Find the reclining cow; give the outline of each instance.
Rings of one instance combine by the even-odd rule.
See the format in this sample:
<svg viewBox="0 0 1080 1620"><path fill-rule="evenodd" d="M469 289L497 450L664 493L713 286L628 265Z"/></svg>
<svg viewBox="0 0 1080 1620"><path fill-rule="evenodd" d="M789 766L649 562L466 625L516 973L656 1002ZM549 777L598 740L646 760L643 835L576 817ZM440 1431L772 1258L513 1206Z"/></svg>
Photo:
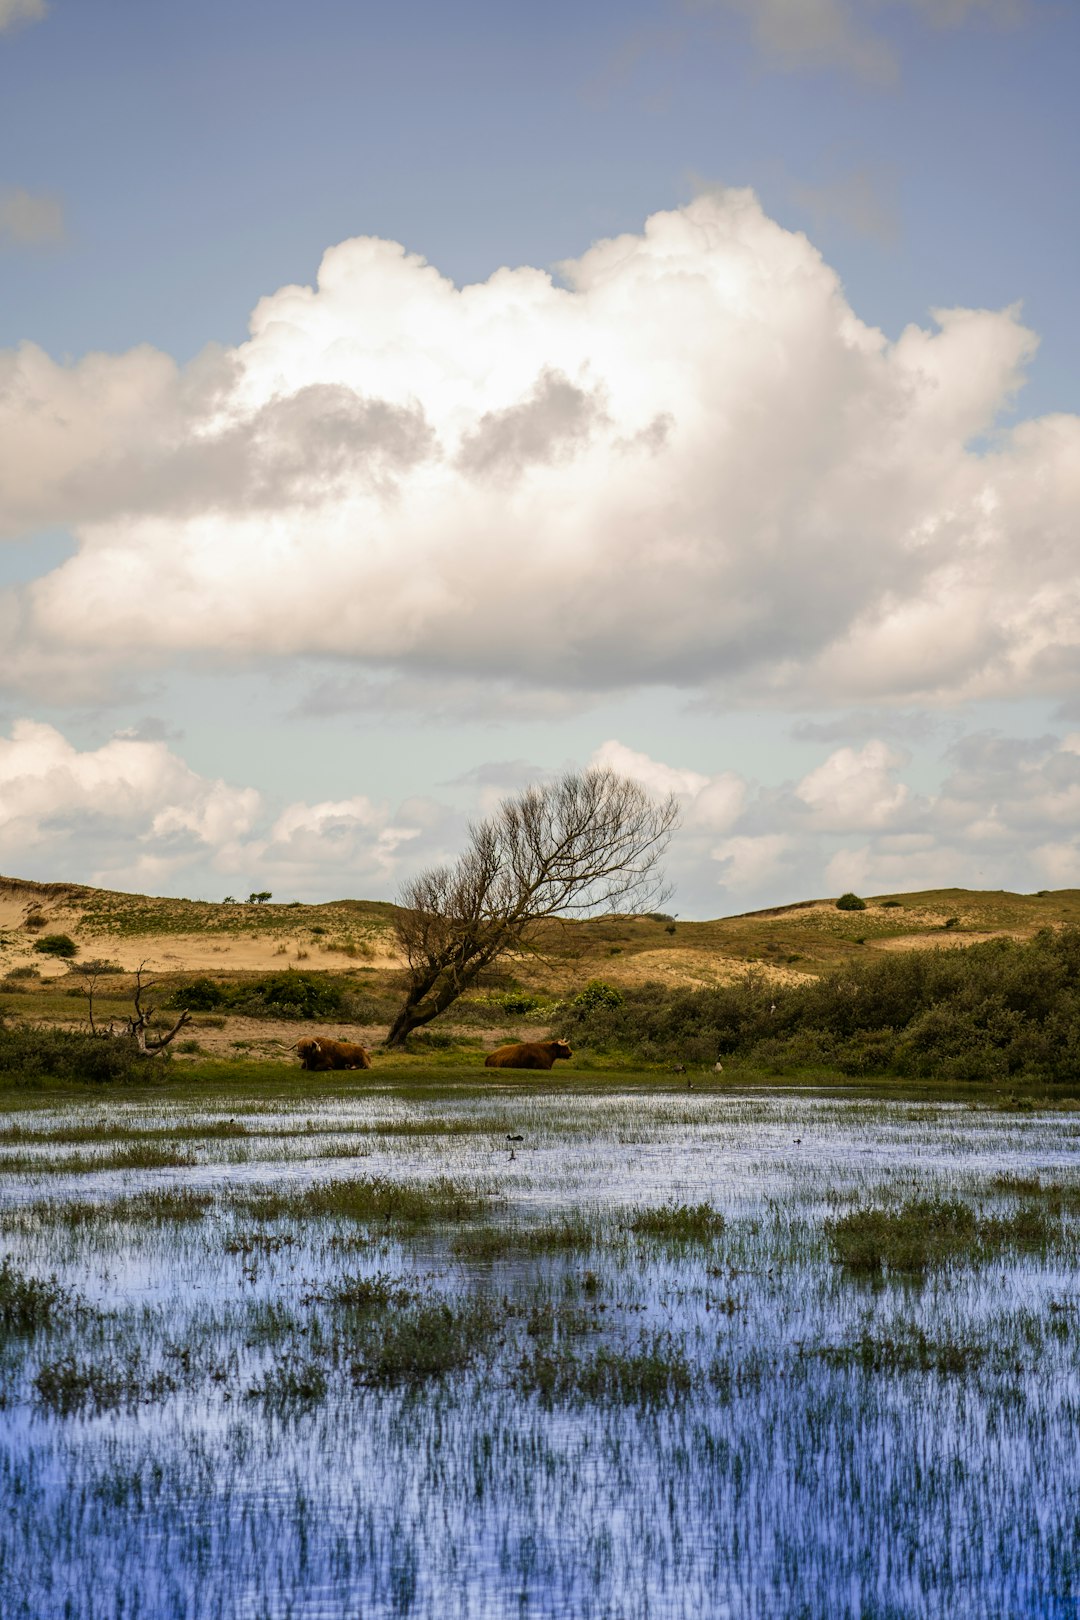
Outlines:
<svg viewBox="0 0 1080 1620"><path fill-rule="evenodd" d="M572 1055L571 1049L565 1041L555 1040L544 1042L528 1042L505 1045L490 1053L485 1060L485 1067L550 1070L556 1060L569 1059Z"/></svg>
<svg viewBox="0 0 1080 1620"><path fill-rule="evenodd" d="M370 1054L359 1044L320 1037L308 1037L297 1042L296 1047L303 1070L324 1072L330 1070L371 1069Z"/></svg>

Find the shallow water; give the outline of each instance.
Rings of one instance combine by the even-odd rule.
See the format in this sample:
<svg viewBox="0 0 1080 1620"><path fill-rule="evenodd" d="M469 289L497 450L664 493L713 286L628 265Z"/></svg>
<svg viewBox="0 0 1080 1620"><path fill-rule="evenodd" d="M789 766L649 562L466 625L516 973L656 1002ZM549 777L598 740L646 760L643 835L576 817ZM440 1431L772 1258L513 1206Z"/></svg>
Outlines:
<svg viewBox="0 0 1080 1620"><path fill-rule="evenodd" d="M86 1123L147 1131L235 1120L245 1135L180 1143L195 1164L156 1170L62 1170L66 1156L109 1158L117 1142L0 1142L0 1248L26 1273L77 1291L84 1307L33 1333L9 1334L0 1354L0 1610L7 1620L241 1616L598 1617L1067 1616L1080 1612L1080 1301L1074 1219L1062 1212L1053 1243L902 1278L867 1280L835 1263L824 1223L857 1204L914 1197L961 1197L986 1214L1017 1206L992 1180L1004 1173L1077 1187L1080 1133L1071 1116L997 1113L954 1105L847 1103L788 1093L746 1097L625 1095L418 1101L376 1096L340 1104L226 1113L102 1104L19 1117L40 1138ZM411 1228L320 1217L254 1220L236 1201L258 1188L300 1188L347 1176L422 1183L447 1175L489 1199L486 1220ZM355 1314L325 1298L348 1276L408 1287L419 1299L487 1313L467 1355L442 1377L378 1380L370 1369L409 1308ZM710 1204L727 1218L723 1232L697 1243L637 1236L628 1227L634 1209L668 1202ZM592 1234L577 1247L482 1254L457 1239L583 1214ZM212 1193L207 1213L189 1221L131 1219L114 1200L164 1187ZM112 1384L66 1407L41 1383L48 1367L112 1372ZM622 1387L600 1378L608 1356L624 1370ZM569 1365L579 1382L545 1386Z"/></svg>

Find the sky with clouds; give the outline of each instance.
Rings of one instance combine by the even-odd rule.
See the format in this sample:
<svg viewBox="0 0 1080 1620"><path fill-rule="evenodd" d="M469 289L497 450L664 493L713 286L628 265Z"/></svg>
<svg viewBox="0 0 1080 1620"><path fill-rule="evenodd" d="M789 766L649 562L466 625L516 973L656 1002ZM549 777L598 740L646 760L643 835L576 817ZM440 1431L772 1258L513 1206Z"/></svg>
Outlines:
<svg viewBox="0 0 1080 1620"><path fill-rule="evenodd" d="M593 5L255 0L148 8L134 0L0 0L0 870L210 899L269 887L277 898L393 897L404 876L459 849L468 821L526 782L597 761L683 803L669 871L680 915L709 916L844 890L1080 886L1080 330L1075 315L1078 12L1048 0L604 0Z"/></svg>

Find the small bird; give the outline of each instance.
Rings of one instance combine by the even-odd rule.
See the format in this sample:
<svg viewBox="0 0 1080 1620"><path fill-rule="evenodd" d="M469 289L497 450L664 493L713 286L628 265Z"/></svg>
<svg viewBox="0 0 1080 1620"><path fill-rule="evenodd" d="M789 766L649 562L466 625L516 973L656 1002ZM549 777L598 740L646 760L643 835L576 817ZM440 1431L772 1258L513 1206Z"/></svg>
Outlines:
<svg viewBox="0 0 1080 1620"><path fill-rule="evenodd" d="M513 1134L507 1133L507 1141L512 1143L521 1142L525 1139L522 1134Z"/></svg>

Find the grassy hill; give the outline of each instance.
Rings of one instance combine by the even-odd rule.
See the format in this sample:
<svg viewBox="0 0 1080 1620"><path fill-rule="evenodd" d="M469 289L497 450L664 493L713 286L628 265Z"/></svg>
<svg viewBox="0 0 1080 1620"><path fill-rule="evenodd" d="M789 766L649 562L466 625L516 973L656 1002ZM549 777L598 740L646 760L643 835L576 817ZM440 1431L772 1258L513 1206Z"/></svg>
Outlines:
<svg viewBox="0 0 1080 1620"><path fill-rule="evenodd" d="M289 1050L306 1023L370 1045L380 1042L402 999L402 967L393 933L394 907L387 903L343 900L322 905L201 902L0 878L0 1019L84 1029L90 1012L86 990L93 990L93 1012L99 1026L130 1016L136 969L153 979L158 1028L173 1021L180 1006L195 1009L176 1055L294 1061ZM846 961L882 961L882 953L953 949L996 937L1030 938L1041 929L1080 923L1080 890L1027 895L953 889L868 897L863 910L838 910L834 899L817 900L709 921L688 922L658 914L548 924L528 952L504 959L423 1038L437 1044L452 1040L479 1047L510 1038L537 1038L562 1017L558 1005L594 979L630 990L647 984L694 989L745 984L748 970L773 985L811 985L822 973ZM65 957L40 950L57 934L72 942ZM192 1001L192 982L202 980L204 993Z"/></svg>
<svg viewBox="0 0 1080 1620"><path fill-rule="evenodd" d="M1028 938L1043 927L1080 923L1080 890L1050 891L1035 895L950 889L868 897L864 911L839 911L833 900L813 900L710 921L684 921L658 914L548 924L536 952L504 963L503 975L530 989L563 992L598 976L618 984L662 983L698 986L728 982L752 964L779 981L798 981L867 951L954 947L997 936ZM401 969L392 928L395 909L390 903L346 900L319 905L203 902L128 894L69 884L42 884L0 877L0 977L33 967L45 981L71 972L68 961L43 955L37 948L49 934L66 933L78 946L77 962L104 961L130 972L141 964L162 975L204 973L230 977L290 967L361 974L375 987L391 990Z"/></svg>

